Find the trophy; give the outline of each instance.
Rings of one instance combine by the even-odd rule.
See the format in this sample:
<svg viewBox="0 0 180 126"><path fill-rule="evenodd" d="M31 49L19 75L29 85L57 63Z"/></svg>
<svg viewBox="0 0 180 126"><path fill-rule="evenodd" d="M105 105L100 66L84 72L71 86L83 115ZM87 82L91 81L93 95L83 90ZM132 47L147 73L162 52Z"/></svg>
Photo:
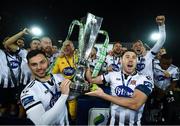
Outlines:
<svg viewBox="0 0 180 126"><path fill-rule="evenodd" d="M74 76L72 84L70 85L71 93L72 94L77 96L78 95L85 92L89 91L90 87L90 86L85 80L85 72L88 65L88 58L95 43L98 34L105 34L106 36L106 45L108 45L107 40L109 43L109 38L106 32L105 31L101 31L100 29L102 22L103 18L99 17L96 16L88 12L87 17L81 19L81 21L75 20L72 22L69 28L68 34L66 38L67 41L70 37L72 33L74 26L77 25L79 26L78 46L78 61L76 65L76 72ZM100 66L96 67L97 68L101 67Z"/></svg>

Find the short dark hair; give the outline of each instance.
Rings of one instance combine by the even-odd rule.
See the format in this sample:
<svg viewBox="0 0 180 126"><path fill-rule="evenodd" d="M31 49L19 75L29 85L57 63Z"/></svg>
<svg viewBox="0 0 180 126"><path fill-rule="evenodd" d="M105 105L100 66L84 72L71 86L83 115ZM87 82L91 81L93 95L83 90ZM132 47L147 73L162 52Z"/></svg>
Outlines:
<svg viewBox="0 0 180 126"><path fill-rule="evenodd" d="M29 59L39 54L41 54L45 56L46 58L46 54L41 50L38 49L34 50L29 51L26 57L26 58L29 64Z"/></svg>
<svg viewBox="0 0 180 126"><path fill-rule="evenodd" d="M115 41L114 45L113 43L113 49L115 45L118 44L122 45L120 41Z"/></svg>
<svg viewBox="0 0 180 126"><path fill-rule="evenodd" d="M162 56L161 54L161 59L172 60L172 57L168 54L163 54Z"/></svg>
<svg viewBox="0 0 180 126"><path fill-rule="evenodd" d="M123 52L121 56L122 58L123 56L126 52L134 52L137 56L137 53L132 49L128 49L124 51Z"/></svg>

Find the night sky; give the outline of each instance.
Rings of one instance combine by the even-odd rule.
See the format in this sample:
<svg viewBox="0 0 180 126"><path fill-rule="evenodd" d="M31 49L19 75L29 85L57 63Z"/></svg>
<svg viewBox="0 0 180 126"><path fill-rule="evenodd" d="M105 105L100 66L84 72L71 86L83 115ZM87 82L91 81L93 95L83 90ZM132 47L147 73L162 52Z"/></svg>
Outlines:
<svg viewBox="0 0 180 126"><path fill-rule="evenodd" d="M180 43L180 7L177 1L147 1L143 2L130 0L70 0L51 0L47 1L37 0L33 0L15 1L8 0L4 1L0 1L0 35L1 41L6 35L11 35L16 33L25 27L30 27L35 24L41 27L44 31L44 33L52 38L55 43L58 40L64 40L66 37L70 23L76 19L78 20L83 17L87 15L88 12L100 17L103 17L103 22L101 28L103 30L105 30L109 33L110 41L113 42L117 40L124 42L132 42L133 40L140 39L145 43L151 46L153 45L149 37L152 32L158 30L157 23L156 25L155 18L156 16L161 14L166 16L166 28L167 38L164 46L167 50L167 52L171 54L174 60L174 65L180 66L180 55L180 49L179 51Z"/></svg>

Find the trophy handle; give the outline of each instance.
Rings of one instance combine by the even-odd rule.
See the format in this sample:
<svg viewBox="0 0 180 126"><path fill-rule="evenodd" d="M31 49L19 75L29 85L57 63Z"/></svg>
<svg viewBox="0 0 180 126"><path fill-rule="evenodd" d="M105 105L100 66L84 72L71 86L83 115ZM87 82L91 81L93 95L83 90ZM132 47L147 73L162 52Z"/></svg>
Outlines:
<svg viewBox="0 0 180 126"><path fill-rule="evenodd" d="M73 20L69 27L68 32L68 36L67 34L66 40L70 40L69 39L73 31L75 25L79 26L79 35L78 40L80 40L80 35L84 34L83 33L83 25L80 21L76 20Z"/></svg>
<svg viewBox="0 0 180 126"><path fill-rule="evenodd" d="M103 30L99 30L99 34L105 35L106 38L105 39L104 43L100 49L100 55L96 65L95 66L94 71L93 69L92 77L96 77L99 73L100 69L101 71L102 64L103 64L106 57L107 50L109 42L109 36L107 32Z"/></svg>

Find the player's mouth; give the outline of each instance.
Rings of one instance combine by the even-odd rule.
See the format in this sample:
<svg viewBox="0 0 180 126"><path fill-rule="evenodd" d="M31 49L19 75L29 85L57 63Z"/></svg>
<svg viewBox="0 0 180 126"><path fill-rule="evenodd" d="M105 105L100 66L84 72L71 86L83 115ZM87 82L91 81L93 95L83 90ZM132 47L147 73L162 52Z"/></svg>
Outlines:
<svg viewBox="0 0 180 126"><path fill-rule="evenodd" d="M128 64L127 66L128 68L132 68L134 66L132 64Z"/></svg>
<svg viewBox="0 0 180 126"><path fill-rule="evenodd" d="M137 49L137 52L140 53L142 51L139 49Z"/></svg>

